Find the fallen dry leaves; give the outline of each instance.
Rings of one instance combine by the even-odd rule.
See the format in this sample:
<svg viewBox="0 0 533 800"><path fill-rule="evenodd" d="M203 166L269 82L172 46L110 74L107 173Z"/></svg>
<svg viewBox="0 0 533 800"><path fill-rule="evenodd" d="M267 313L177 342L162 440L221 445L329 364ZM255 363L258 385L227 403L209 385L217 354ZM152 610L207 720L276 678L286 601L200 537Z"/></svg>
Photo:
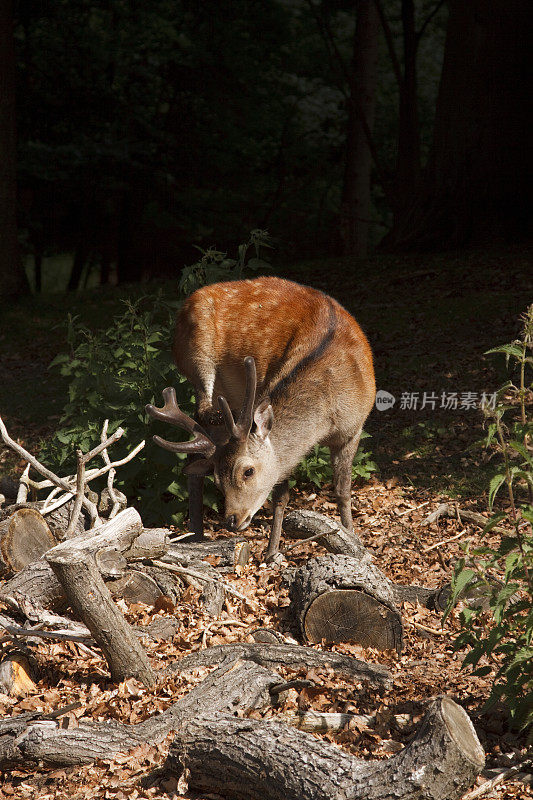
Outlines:
<svg viewBox="0 0 533 800"><path fill-rule="evenodd" d="M393 689L380 691L342 679L331 670L278 670L286 680L302 679L313 684L289 689L281 706L250 714L257 718L268 718L286 712L337 712L357 715L343 731L324 735L360 758L387 758L400 750L411 738L430 698L442 693L449 694L469 711L487 755L488 770L505 769L525 752L525 742L507 728L504 714L480 715L479 710L489 691L490 677L476 678L461 668L463 654L453 652L452 639L459 625L453 612L442 628L440 615L418 605L405 603L402 610L405 626L405 646L402 655L367 650L350 643L334 646L340 652L386 664L394 675ZM165 602L154 608L118 601L129 622L139 627L171 614L179 623L175 635L165 640L142 639L155 669L163 669L192 651L223 643L249 640L251 631L259 627L282 631L286 635L294 635L288 612L288 596L279 569L260 562L266 545L266 529L261 520L248 533L252 554L249 564L223 577L244 599L228 593L220 619L216 620L205 614L198 589L187 587L177 606ZM19 699L0 694L0 712L3 716L32 711L48 712L77 703L61 720L63 725L75 726L80 719L115 720L133 724L167 708L202 680L209 670L203 667L186 674L175 673L151 692L132 678L117 686L109 681L105 662L96 651L83 654L76 644L43 641L32 651L37 684L32 694ZM467 525L462 537L455 536L466 527L455 520L443 519L427 528L420 525L426 514L446 498L425 493L390 479L386 485L375 479L354 492L355 528L381 569L396 583L436 587L446 583L461 552L461 542L478 537L479 529ZM187 792L186 783L165 774L162 769L172 736L157 746L142 745L133 751L83 767L48 772L13 770L0 785L0 798L31 798L71 800L199 797ZM488 797L511 800L533 796L530 786L515 777L496 786ZM295 505L334 515L334 499L327 493L303 492L298 493ZM298 565L310 557L325 552L316 541L291 550L291 564ZM213 537L228 534L211 531Z"/></svg>

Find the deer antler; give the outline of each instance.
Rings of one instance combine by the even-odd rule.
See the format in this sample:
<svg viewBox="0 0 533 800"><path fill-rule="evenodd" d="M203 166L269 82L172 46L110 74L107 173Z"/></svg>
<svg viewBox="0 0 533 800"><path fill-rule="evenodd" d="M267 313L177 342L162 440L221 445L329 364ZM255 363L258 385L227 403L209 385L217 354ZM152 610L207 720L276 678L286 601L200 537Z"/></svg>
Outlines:
<svg viewBox="0 0 533 800"><path fill-rule="evenodd" d="M215 454L216 447L214 443L200 425L194 420L181 411L177 403L175 388L167 387L162 392L165 403L162 409L149 404L145 406L146 413L154 418L180 427L195 436L190 442L170 442L154 434L153 440L160 446L172 452L196 453L203 455L207 460Z"/></svg>
<svg viewBox="0 0 533 800"><path fill-rule="evenodd" d="M246 376L246 380L245 395L243 403L237 422L234 421L233 415L226 399L222 396L218 396L218 403L222 412L227 430L232 439L243 440L247 438L251 429L253 420L253 412L256 393L257 378L255 362L253 357L247 356L244 361Z"/></svg>

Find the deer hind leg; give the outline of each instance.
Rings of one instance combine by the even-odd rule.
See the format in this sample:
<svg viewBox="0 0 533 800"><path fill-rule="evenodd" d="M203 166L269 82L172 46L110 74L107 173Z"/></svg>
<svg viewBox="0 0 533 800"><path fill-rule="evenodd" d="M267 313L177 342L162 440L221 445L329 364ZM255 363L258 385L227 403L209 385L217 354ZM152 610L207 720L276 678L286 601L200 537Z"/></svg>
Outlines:
<svg viewBox="0 0 533 800"><path fill-rule="evenodd" d="M272 497L274 508L273 517L273 521L267 549L265 556L265 561L269 561L278 553L282 530L283 517L289 498L289 482L286 480L275 486L272 493Z"/></svg>
<svg viewBox="0 0 533 800"><path fill-rule="evenodd" d="M330 444L330 452L333 471L333 476L334 488L342 524L346 528L351 532L353 528L351 501L352 471L352 464L358 447L361 434L360 429L354 437L341 445L336 445Z"/></svg>

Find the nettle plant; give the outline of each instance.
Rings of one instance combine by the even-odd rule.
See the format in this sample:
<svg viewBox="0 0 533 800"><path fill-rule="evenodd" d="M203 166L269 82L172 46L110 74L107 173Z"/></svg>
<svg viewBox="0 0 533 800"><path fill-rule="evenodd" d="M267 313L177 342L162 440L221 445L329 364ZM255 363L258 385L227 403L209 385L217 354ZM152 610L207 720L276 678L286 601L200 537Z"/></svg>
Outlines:
<svg viewBox="0 0 533 800"><path fill-rule="evenodd" d="M452 584L452 594L446 614L464 592L469 595L480 594L488 599L481 606L465 601L460 614L462 629L455 641L455 648L469 647L462 666L471 665L476 675L485 675L496 669L490 696L485 706L486 710L500 700L507 704L513 723L520 728L530 727L533 722L533 420L531 412L533 401L533 304L523 317L522 337L512 343L491 349L487 353L504 353L507 363L518 376L516 383L510 380L499 390L494 411L485 410L487 430L486 445L500 455L500 465L489 486L489 506L492 516L483 533L485 541L477 548L466 548L465 556L457 564ZM495 536L493 528L506 521L510 530L508 534ZM507 496L504 510L495 512L494 505L504 491ZM492 663L480 665L482 657Z"/></svg>
<svg viewBox="0 0 533 800"><path fill-rule="evenodd" d="M165 300L161 293L124 301L123 311L115 317L107 329L92 332L75 318L69 317L67 335L69 351L58 355L50 365L68 380L68 400L64 407L59 429L41 448L41 455L50 465L75 473L75 450L80 447L85 453L99 443L103 420L109 418L109 435L121 425L126 434L116 445L115 453L118 459L140 441L146 438L146 446L135 459L122 467L114 483L142 513L145 523L182 522L187 509L187 482L183 470L186 455L167 452L153 444L152 433L166 434L163 424L149 420L144 411L146 403L159 405L162 391L166 386L175 386L179 406L190 416L194 411L194 398L191 385L177 373L170 352L176 310L187 295L204 284L250 277L255 270L268 271L271 265L262 258L263 248L270 247L267 232L253 230L247 242L239 246L237 258L231 260L225 253L212 249L202 251L199 261L183 270L175 302ZM330 478L329 464L318 450L301 465L299 477L301 481L319 483ZM360 449L353 467L356 473L367 477L374 466L369 459L368 453ZM203 502L215 509L221 497L208 477Z"/></svg>

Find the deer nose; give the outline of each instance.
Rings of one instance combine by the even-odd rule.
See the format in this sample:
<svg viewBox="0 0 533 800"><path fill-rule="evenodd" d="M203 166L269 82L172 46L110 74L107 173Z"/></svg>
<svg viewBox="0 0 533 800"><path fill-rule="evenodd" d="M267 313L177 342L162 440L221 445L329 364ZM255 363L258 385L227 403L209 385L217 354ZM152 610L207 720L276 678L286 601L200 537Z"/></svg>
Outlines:
<svg viewBox="0 0 533 800"><path fill-rule="evenodd" d="M235 529L236 521L236 515L235 514L228 516L225 521L225 524L226 528L233 531Z"/></svg>

